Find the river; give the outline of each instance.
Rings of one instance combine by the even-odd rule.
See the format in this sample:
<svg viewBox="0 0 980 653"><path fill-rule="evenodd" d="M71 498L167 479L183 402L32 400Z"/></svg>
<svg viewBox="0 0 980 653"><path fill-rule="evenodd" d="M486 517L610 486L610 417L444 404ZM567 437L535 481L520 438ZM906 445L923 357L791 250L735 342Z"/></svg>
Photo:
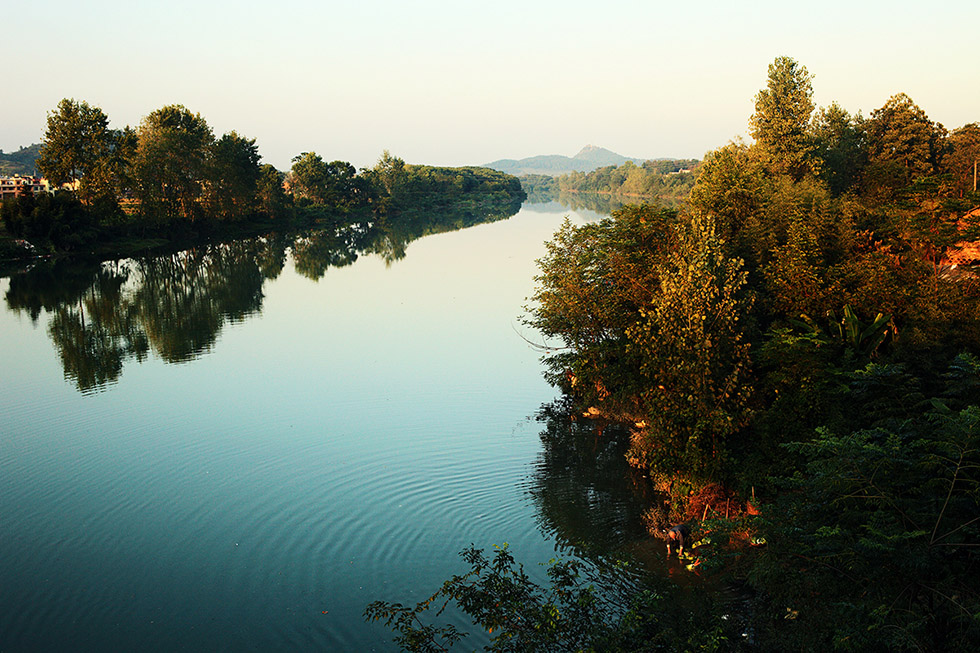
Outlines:
<svg viewBox="0 0 980 653"><path fill-rule="evenodd" d="M538 412L557 395L543 380L534 335L519 320L546 242L568 214L574 224L595 218L595 214L547 205L527 205L510 218L431 235L368 240L357 230L231 243L153 257L80 265L42 264L0 282L0 651L209 650L394 650L389 630L362 618L364 607L376 598L410 603L423 599L452 574L465 571L457 552L471 544L487 548L505 542L539 579L540 563L560 554L583 556L624 552L643 538L635 526L642 501L632 494L619 460L601 470L576 464L545 448Z"/></svg>

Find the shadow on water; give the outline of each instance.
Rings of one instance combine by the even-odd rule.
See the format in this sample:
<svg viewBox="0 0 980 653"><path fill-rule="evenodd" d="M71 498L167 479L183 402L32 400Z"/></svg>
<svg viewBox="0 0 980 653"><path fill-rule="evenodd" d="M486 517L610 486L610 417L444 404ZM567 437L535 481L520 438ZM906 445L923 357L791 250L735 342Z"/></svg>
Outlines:
<svg viewBox="0 0 980 653"><path fill-rule="evenodd" d="M31 268L11 276L5 298L7 307L37 323L43 313L51 314L47 332L62 362L65 376L84 393L98 392L117 381L127 361L144 362L150 353L168 363L185 363L206 354L214 347L224 324L239 322L262 312L264 282L277 278L291 253L296 272L317 281L331 269L351 265L362 255L378 255L389 265L405 257L410 242L427 235L457 230L510 217L520 209L519 202L490 207L460 207L436 213L406 211L367 222L321 226L293 234L274 234L264 237L203 246L169 254L106 262L80 261L64 259L42 261Z"/></svg>
<svg viewBox="0 0 980 653"><path fill-rule="evenodd" d="M576 416L567 397L542 406L536 418L543 426L540 436L543 447L530 478L527 491L535 503L539 527L546 536L553 537L563 554L579 558L593 566L597 579L604 591L626 603L639 592L649 590L672 597L678 609L688 614L717 619L724 613L732 626L738 628L747 609L748 595L744 588L733 586L719 574L705 574L675 557L667 557L664 541L649 534L643 518L645 511L664 502L667 497L654 489L648 477L627 463L625 454L629 444L629 431L621 426L609 425Z"/></svg>
<svg viewBox="0 0 980 653"><path fill-rule="evenodd" d="M648 479L627 464L625 456L629 433L618 425L598 429L596 421L575 417L566 398L542 406L537 418L544 427L540 435L543 447L530 480L528 491L538 510L540 528L547 535L555 538L560 547L583 558L604 558L617 554L637 542L649 539L641 517L653 499L653 492Z"/></svg>

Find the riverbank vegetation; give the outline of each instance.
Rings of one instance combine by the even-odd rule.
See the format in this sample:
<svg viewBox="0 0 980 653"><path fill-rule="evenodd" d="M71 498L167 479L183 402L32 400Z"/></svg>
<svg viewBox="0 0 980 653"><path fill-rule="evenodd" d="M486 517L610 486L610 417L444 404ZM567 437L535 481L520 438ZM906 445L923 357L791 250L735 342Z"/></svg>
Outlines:
<svg viewBox="0 0 980 653"><path fill-rule="evenodd" d="M665 205L677 205L686 201L695 180L698 161L685 159L659 159L645 161L641 166L629 161L619 166L607 166L588 172L573 172L559 176L531 175L521 176L521 182L531 201L546 201L557 194L605 195L637 201L656 201Z"/></svg>
<svg viewBox="0 0 980 653"><path fill-rule="evenodd" d="M696 621L670 618L669 588L655 600L577 619L598 605L584 579L569 581L573 567L555 566L556 596L543 596L508 570L513 561L466 554L473 573L451 580L432 600L454 601L492 633L492 650L527 650L528 637L555 632L538 650L753 650L974 651L980 643L980 279L977 274L980 204L974 175L980 152L980 126L974 123L949 131L900 92L866 118L837 106L815 109L810 74L794 60L781 56L769 68L767 86L757 94L749 124L754 143L733 142L706 155L683 209L652 205L624 207L602 222L563 227L548 245L525 321L545 336L545 374L573 403L572 417L625 426L629 433L628 459L668 501L652 505L646 517L652 532L684 520L699 541L692 567L744 592L745 601L721 606L706 602ZM379 602L368 616L388 620L412 650L436 650L456 634L420 630L426 601L412 608ZM569 619L585 634L570 643L553 628Z"/></svg>
<svg viewBox="0 0 980 653"><path fill-rule="evenodd" d="M111 129L105 112L87 103L65 98L48 116L47 129L36 164L41 173L60 190L54 194L24 195L4 201L0 215L7 239L25 239L42 252L94 252L106 255L130 254L163 244L188 244L202 239L262 234L271 229L303 227L323 220L353 224L399 216L403 222L432 210L479 214L491 211L505 212L525 198L517 178L486 168L442 168L409 164L385 152L374 168L359 170L346 161L325 162L316 152L305 152L294 158L290 171L283 173L262 161L255 141L232 131L217 138L204 118L180 105L169 105L147 115L136 128ZM10 252L30 253L25 247L9 247Z"/></svg>

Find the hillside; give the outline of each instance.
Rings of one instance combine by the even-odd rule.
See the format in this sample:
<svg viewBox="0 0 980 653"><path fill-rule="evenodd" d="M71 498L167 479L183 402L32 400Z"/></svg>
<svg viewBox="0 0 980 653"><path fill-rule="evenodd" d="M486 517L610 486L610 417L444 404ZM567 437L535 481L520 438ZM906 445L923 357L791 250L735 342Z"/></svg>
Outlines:
<svg viewBox="0 0 980 653"><path fill-rule="evenodd" d="M557 176L573 172L589 172L598 168L608 166L619 166L629 161L640 164L646 159L625 157L607 149L591 145L587 145L572 157L561 155L541 155L518 160L510 159L504 159L488 163L483 166L516 176L529 175L538 175Z"/></svg>
<svg viewBox="0 0 980 653"><path fill-rule="evenodd" d="M35 174L35 161L39 154L40 144L34 144L27 147L21 147L18 151L10 153L6 153L0 150L0 175L31 175Z"/></svg>

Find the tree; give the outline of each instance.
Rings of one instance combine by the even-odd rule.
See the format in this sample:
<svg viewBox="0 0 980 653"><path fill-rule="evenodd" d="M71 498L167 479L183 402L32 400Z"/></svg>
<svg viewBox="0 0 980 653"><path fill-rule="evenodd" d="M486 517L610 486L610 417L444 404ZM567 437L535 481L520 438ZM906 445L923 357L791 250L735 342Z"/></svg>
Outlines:
<svg viewBox="0 0 980 653"><path fill-rule="evenodd" d="M820 177L827 182L832 193L837 196L849 189L856 181L867 160L867 154L863 119L860 114L852 116L835 102L828 107L820 109L814 117L811 127L811 132L815 150L815 154L820 161Z"/></svg>
<svg viewBox="0 0 980 653"><path fill-rule="evenodd" d="M584 407L595 407L608 416L617 416L627 420L638 420L643 418L636 401L641 389L637 384L636 361L629 359L626 331L640 319L640 311L649 307L659 286L660 267L677 245L677 215L675 211L654 206L626 206L600 222L574 227L567 221L547 245L547 254L537 262L541 273L534 278L538 285L525 322L547 337L559 340L561 344L548 349L546 379L575 396Z"/></svg>
<svg viewBox="0 0 980 653"><path fill-rule="evenodd" d="M728 439L746 424L751 386L749 379L749 343L745 336L746 320L752 301L745 288L747 277L741 260L727 257L710 218L696 215L681 233L679 246L662 266L659 276L659 286L648 308L641 309L638 322L627 330L628 350L639 364L635 372L643 384L642 401L647 428L635 439L631 457L658 472L710 480L723 470L728 454Z"/></svg>
<svg viewBox="0 0 980 653"><path fill-rule="evenodd" d="M212 215L226 219L240 218L252 211L255 205L257 185L260 174L259 162L260 158L254 139L247 139L232 131L214 143L210 150L206 198L206 203Z"/></svg>
<svg viewBox="0 0 980 653"><path fill-rule="evenodd" d="M767 174L755 150L740 142L734 142L707 154L703 163L699 168L696 182L690 193L690 203L695 210L714 218L717 235L730 244L732 251L754 263L753 252L758 248L754 238L762 210L772 192L772 181Z"/></svg>
<svg viewBox="0 0 980 653"><path fill-rule="evenodd" d="M209 152L214 139L211 129L200 114L194 114L181 105L170 105L153 112L143 119L139 128L134 170L138 194L143 204L142 209L146 215L177 217L193 219L202 215L198 202L202 192L202 185L206 178Z"/></svg>
<svg viewBox="0 0 980 653"><path fill-rule="evenodd" d="M496 548L492 558L473 546L459 553L471 570L447 580L439 590L413 607L384 601L375 601L365 608L365 619L383 622L397 633L394 640L403 650L427 653L450 650L468 635L450 624L439 626L424 621L431 616L438 617L451 604L455 604L489 635L490 642L483 650L504 653L543 651L558 653L597 651L616 653L659 650L697 650L709 653L726 650L737 635L734 623L721 619L714 604L701 595L695 613L668 595L677 591L664 583L655 591L646 591L632 597L619 597L613 584L624 581L614 569L603 569L602 579L578 560L552 560L547 569L549 585L535 584L505 546Z"/></svg>
<svg viewBox="0 0 980 653"><path fill-rule="evenodd" d="M767 156L770 168L777 174L787 174L798 180L812 169L811 153L814 148L807 129L813 110L811 76L805 68L789 57L778 57L769 65L767 88L760 91L755 97L755 112L749 120L750 132Z"/></svg>
<svg viewBox="0 0 980 653"><path fill-rule="evenodd" d="M978 164L980 160L980 123L973 122L953 131L948 138L949 149L942 161L942 171L952 176L953 191L961 198L968 193L976 193L978 189Z"/></svg>
<svg viewBox="0 0 980 653"><path fill-rule="evenodd" d="M327 163L315 152L305 152L293 158L293 165L289 175L290 188L295 196L309 201L314 204L335 207L349 208L367 202L367 189L365 184L357 175L357 171L350 163L339 160Z"/></svg>
<svg viewBox="0 0 980 653"><path fill-rule="evenodd" d="M260 209L270 217L274 219L285 217L291 209L291 196L286 194L283 187L284 175L273 166L269 164L264 164L260 168L257 184L257 198Z"/></svg>
<svg viewBox="0 0 980 653"><path fill-rule="evenodd" d="M389 150L385 150L375 166L369 171L369 177L374 187L375 192L380 196L380 203L379 210L384 211L396 204L406 176L406 166L404 160L390 154Z"/></svg>
<svg viewBox="0 0 980 653"><path fill-rule="evenodd" d="M971 380L975 392L978 366L975 357L959 357L960 368L972 367L971 379L958 379L951 373L946 391L929 401L897 402L893 390L875 395L871 404L858 390L866 377L890 374L874 364L852 376L849 393L840 401L853 406L856 414L876 413L873 403L900 407L883 411L882 418L862 429L820 429L812 440L787 446L788 453L801 456L804 463L796 474L782 478L784 491L749 528L758 528L768 544L752 562L746 578L760 594L754 610L760 619L758 632L759 647L766 650L945 651L973 651L980 640L980 596L975 579L978 560L977 542L980 532L980 409L954 399Z"/></svg>
<svg viewBox="0 0 980 653"><path fill-rule="evenodd" d="M323 195L327 176L326 165L321 157L315 152L304 152L292 159L292 166L287 178L289 183L289 187L294 197L308 200L313 203L320 204L324 203Z"/></svg>
<svg viewBox="0 0 980 653"><path fill-rule="evenodd" d="M939 123L933 123L922 109L902 92L890 98L886 104L873 112L866 123L867 143L870 162L886 175L878 179L891 178L894 185L903 187L915 178L934 174L943 152L945 135L945 129Z"/></svg>
<svg viewBox="0 0 980 653"><path fill-rule="evenodd" d="M114 140L112 131L108 127L108 118L100 108L91 106L86 101L78 102L73 99L62 99L54 112L49 112L47 119L47 128L37 164L42 174L55 184L69 183L76 187L84 202L111 191L111 157Z"/></svg>

